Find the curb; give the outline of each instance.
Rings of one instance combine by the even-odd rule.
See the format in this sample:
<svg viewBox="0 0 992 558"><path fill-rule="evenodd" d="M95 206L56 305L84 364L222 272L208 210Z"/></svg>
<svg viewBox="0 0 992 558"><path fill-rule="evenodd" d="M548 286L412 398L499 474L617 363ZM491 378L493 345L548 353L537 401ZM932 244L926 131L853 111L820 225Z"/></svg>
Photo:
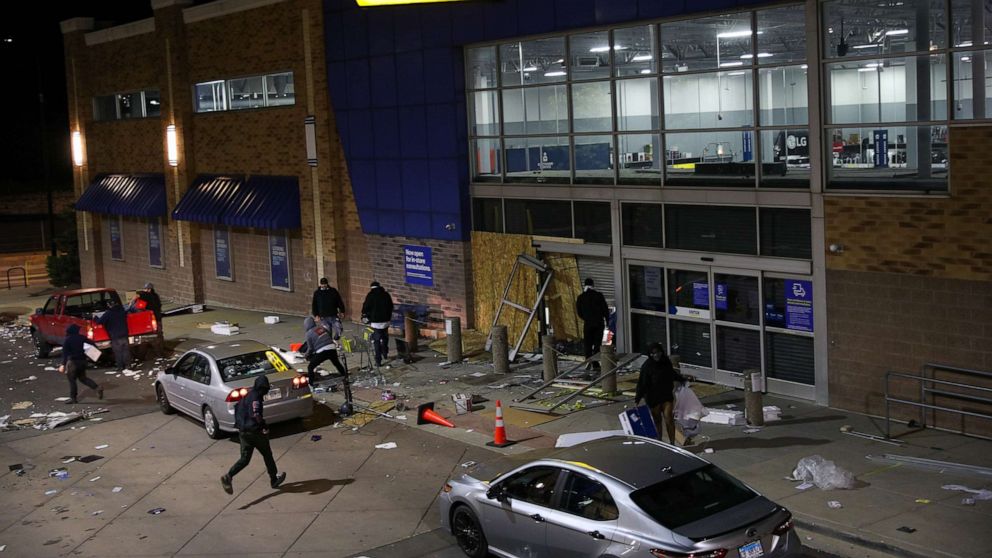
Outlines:
<svg viewBox="0 0 992 558"><path fill-rule="evenodd" d="M868 539L858 534L833 528L804 519L794 515L794 521L796 526L808 531L847 542L860 547L888 554L900 558L934 558L934 554L924 554L912 551L905 548L881 541Z"/></svg>

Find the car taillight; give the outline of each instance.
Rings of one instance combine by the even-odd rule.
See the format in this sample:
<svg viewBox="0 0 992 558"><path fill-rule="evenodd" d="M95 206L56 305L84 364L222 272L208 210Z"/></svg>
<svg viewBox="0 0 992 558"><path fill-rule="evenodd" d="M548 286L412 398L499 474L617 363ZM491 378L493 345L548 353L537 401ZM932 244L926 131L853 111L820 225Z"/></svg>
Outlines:
<svg viewBox="0 0 992 558"><path fill-rule="evenodd" d="M657 558L724 558L728 552L726 549L719 549L689 553L685 553L659 549L650 549L651 555Z"/></svg>
<svg viewBox="0 0 992 558"><path fill-rule="evenodd" d="M442 491L446 493L451 492L453 488L450 484L446 482L443 486Z"/></svg>
<svg viewBox="0 0 992 558"><path fill-rule="evenodd" d="M793 528L794 524L793 520L790 515L785 521L778 526L772 531L773 535L780 536L784 535Z"/></svg>
<svg viewBox="0 0 992 558"><path fill-rule="evenodd" d="M87 331L86 336L87 338L92 340L94 337L94 329L92 328L88 328Z"/></svg>
<svg viewBox="0 0 992 558"><path fill-rule="evenodd" d="M293 378L292 383L294 389L298 389L307 386L309 381L307 376L301 376L297 376Z"/></svg>
<svg viewBox="0 0 992 558"><path fill-rule="evenodd" d="M242 388L238 389L235 389L230 392L226 398L226 402L235 402L242 398L246 396L248 392L247 388Z"/></svg>

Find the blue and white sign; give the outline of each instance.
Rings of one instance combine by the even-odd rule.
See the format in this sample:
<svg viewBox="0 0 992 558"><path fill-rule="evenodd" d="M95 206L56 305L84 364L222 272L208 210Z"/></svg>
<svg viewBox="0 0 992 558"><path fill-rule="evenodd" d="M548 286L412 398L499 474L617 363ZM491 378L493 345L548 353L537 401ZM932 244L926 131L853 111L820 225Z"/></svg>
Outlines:
<svg viewBox="0 0 992 558"><path fill-rule="evenodd" d="M290 277L290 266L288 244L288 239L287 235L270 233L269 238L271 281L272 288L287 290L291 290Z"/></svg>
<svg viewBox="0 0 992 558"><path fill-rule="evenodd" d="M111 249L111 259L116 260L123 260L122 246L121 219L119 216L115 216L108 219L108 224Z"/></svg>
<svg viewBox="0 0 992 558"><path fill-rule="evenodd" d="M404 260L405 282L409 284L413 284L433 287L432 249L426 246L404 245Z"/></svg>
<svg viewBox="0 0 992 558"><path fill-rule="evenodd" d="M693 294L693 305L700 308L709 308L709 302L708 283L692 282Z"/></svg>
<svg viewBox="0 0 992 558"><path fill-rule="evenodd" d="M748 162L753 160L753 137L752 132L744 131L746 132L742 132L742 141L743 145L742 162Z"/></svg>
<svg viewBox="0 0 992 558"><path fill-rule="evenodd" d="M726 284L716 283L715 288L715 307L719 310L727 310L728 306L728 290Z"/></svg>
<svg viewBox="0 0 992 558"><path fill-rule="evenodd" d="M148 240L149 266L163 268L162 258L161 235L161 226L160 222L157 218L149 221L148 232Z"/></svg>
<svg viewBox="0 0 992 558"><path fill-rule="evenodd" d="M874 168L881 168L888 167L888 149L887 144L888 130L873 130L874 154Z"/></svg>
<svg viewBox="0 0 992 558"><path fill-rule="evenodd" d="M786 301L785 322L786 329L809 332L813 332L813 313L812 282L807 280L785 280L785 297Z"/></svg>
<svg viewBox="0 0 992 558"><path fill-rule="evenodd" d="M625 434L649 437L650 438L658 438L658 431L651 415L649 407L644 405L631 409L627 409L620 413L619 417L622 429Z"/></svg>
<svg viewBox="0 0 992 558"><path fill-rule="evenodd" d="M233 280L232 268L230 255L229 230L225 228L214 228L214 250L216 277L222 279Z"/></svg>

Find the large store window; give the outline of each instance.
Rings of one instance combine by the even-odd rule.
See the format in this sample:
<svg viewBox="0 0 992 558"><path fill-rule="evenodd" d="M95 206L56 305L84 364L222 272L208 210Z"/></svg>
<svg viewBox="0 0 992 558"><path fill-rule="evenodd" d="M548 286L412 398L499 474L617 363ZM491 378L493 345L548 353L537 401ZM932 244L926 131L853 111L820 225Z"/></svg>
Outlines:
<svg viewBox="0 0 992 558"><path fill-rule="evenodd" d="M608 244L612 243L612 220L610 203L605 202L555 200L482 198L473 198L473 230L485 232L505 232L511 234L521 234L580 239L588 243Z"/></svg>
<svg viewBox="0 0 992 558"><path fill-rule="evenodd" d="M97 96L93 98L93 119L99 121L129 119L161 116L160 92L154 89L145 90Z"/></svg>
<svg viewBox="0 0 992 558"><path fill-rule="evenodd" d="M481 182L517 182L561 184L808 187L809 177L806 31L804 7L795 5L757 11L588 32L470 48L465 54L472 179Z"/></svg>
<svg viewBox="0 0 992 558"><path fill-rule="evenodd" d="M202 82L194 84L194 111L199 112L211 112L231 110L251 109L295 104L295 90L292 72L281 73Z"/></svg>

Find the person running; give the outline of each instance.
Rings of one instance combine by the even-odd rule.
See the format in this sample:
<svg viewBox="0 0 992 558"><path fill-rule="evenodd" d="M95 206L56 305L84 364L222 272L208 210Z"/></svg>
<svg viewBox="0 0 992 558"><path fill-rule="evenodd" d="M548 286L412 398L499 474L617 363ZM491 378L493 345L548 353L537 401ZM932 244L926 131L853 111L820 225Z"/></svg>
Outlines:
<svg viewBox="0 0 992 558"><path fill-rule="evenodd" d="M104 392L102 387L86 376L87 359L84 346L86 339L80 332L80 326L71 323L66 330L66 336L62 348L62 363L59 368L59 372L66 375L70 386L70 390L68 404L76 404L78 392L77 381L96 391L99 399L103 399Z"/></svg>
<svg viewBox="0 0 992 558"><path fill-rule="evenodd" d="M284 481L286 477L286 472L278 473L268 438L268 429L263 416L263 404L264 396L270 391L270 383L267 376L263 375L256 378L254 385L247 395L238 401L235 406L235 424L239 433L240 449L240 458L220 480L225 493L233 494L233 477L248 465L256 448L261 453L270 478L270 486L274 489L278 488Z"/></svg>

